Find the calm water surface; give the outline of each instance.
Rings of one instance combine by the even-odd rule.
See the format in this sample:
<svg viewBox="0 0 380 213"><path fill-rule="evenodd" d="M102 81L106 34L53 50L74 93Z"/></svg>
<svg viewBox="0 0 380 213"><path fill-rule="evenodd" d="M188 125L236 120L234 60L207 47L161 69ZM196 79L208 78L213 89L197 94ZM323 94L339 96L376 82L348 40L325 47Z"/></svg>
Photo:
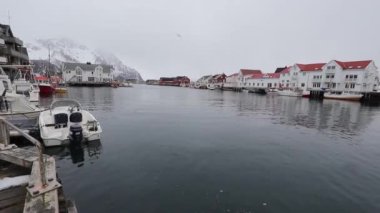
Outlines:
<svg viewBox="0 0 380 213"><path fill-rule="evenodd" d="M70 88L68 96L79 100L85 108L89 109L101 123L103 130L101 142L85 146L81 149L57 148L46 150L56 157L59 176L63 182L66 195L75 200L80 212L161 212L309 212L380 212L380 107L366 107L357 103L326 100L322 102L299 98L189 89L183 88L134 85L134 88ZM52 99L42 99L42 104L48 104Z"/></svg>

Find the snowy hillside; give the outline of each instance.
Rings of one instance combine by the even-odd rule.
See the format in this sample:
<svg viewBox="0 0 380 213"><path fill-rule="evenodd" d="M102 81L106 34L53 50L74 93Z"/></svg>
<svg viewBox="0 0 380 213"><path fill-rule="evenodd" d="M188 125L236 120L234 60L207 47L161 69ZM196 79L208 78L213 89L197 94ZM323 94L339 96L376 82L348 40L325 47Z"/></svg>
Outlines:
<svg viewBox="0 0 380 213"><path fill-rule="evenodd" d="M29 58L32 60L44 60L48 59L48 50L50 46L50 52L51 62L56 65L60 67L62 62L73 62L84 63L89 62L97 64L108 64L114 66L114 77L120 77L130 79L136 79L142 82L142 78L138 71L125 65L121 60L111 53L101 50L93 50L83 45L75 43L74 41L67 39L40 39L25 44L28 49Z"/></svg>

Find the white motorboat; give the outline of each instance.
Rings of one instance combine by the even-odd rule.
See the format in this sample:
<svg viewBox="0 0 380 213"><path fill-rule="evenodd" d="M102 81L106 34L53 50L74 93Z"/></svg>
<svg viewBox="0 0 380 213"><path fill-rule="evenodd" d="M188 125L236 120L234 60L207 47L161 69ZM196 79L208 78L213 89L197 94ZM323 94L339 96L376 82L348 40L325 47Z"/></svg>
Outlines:
<svg viewBox="0 0 380 213"><path fill-rule="evenodd" d="M92 114L87 111L82 109L81 105L75 100L57 100L52 103L49 110L42 112L39 117L39 121L40 135L46 147L55 146L59 146L67 144L71 142L74 143L79 143L83 141L92 141L100 139L100 135L102 131L101 127L99 123Z"/></svg>
<svg viewBox="0 0 380 213"><path fill-rule="evenodd" d="M207 89L211 90L215 90L215 88L216 88L214 84L208 84L207 87Z"/></svg>
<svg viewBox="0 0 380 213"><path fill-rule="evenodd" d="M326 92L328 93L324 93L324 98L327 99L347 100L350 101L360 101L363 96L362 94L353 93L347 92Z"/></svg>
<svg viewBox="0 0 380 213"><path fill-rule="evenodd" d="M23 72L19 71L14 81L13 80L13 85L16 92L17 93L21 94L25 94L29 92L31 85L31 83L30 82L26 80L25 76L26 75L21 73Z"/></svg>
<svg viewBox="0 0 380 213"><path fill-rule="evenodd" d="M303 90L296 88L294 89L288 89L280 90L278 91L278 95L283 96L298 97L302 97L303 91Z"/></svg>
<svg viewBox="0 0 380 213"><path fill-rule="evenodd" d="M17 94L14 89L12 89L10 80L1 67L0 68L0 116L4 116L6 117L15 115L22 114L29 118L37 118L40 112L44 110L44 109L30 103L27 99L25 95Z"/></svg>
<svg viewBox="0 0 380 213"><path fill-rule="evenodd" d="M29 102L39 102L39 92L40 94L39 86L37 84L33 84L30 86L29 95Z"/></svg>

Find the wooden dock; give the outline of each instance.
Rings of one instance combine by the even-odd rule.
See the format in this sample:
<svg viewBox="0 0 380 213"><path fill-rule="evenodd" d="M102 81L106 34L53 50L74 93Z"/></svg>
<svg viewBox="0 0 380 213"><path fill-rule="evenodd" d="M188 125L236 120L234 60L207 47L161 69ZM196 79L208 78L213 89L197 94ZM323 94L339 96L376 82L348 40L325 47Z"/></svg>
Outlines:
<svg viewBox="0 0 380 213"><path fill-rule="evenodd" d="M10 178L22 175L28 175L28 181L15 186L11 186L0 191L0 212L71 212L77 212L75 206L71 202L67 202L64 198L62 187L58 180L54 158L43 154L43 147L40 142L24 132L3 118L0 118L0 166L1 170L0 181L6 177ZM17 131L35 146L33 149L20 148L10 143L9 130L10 128Z"/></svg>

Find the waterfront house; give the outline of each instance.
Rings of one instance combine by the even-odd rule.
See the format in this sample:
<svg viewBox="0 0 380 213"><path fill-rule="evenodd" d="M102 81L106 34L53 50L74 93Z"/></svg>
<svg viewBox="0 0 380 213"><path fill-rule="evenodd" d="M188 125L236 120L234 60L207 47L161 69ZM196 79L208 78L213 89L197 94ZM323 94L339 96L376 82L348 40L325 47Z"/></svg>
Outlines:
<svg viewBox="0 0 380 213"><path fill-rule="evenodd" d="M223 86L223 90L237 90L238 88L238 83L239 85L238 78L239 73L238 75L238 73L234 73L234 74L227 76L225 82Z"/></svg>
<svg viewBox="0 0 380 213"><path fill-rule="evenodd" d="M146 84L149 85L159 85L159 80L152 79L148 79L147 81L146 79Z"/></svg>
<svg viewBox="0 0 380 213"><path fill-rule="evenodd" d="M164 86L177 86L188 87L190 84L190 79L188 77L184 76L178 76L176 77L161 77L159 81L159 85Z"/></svg>
<svg viewBox="0 0 380 213"><path fill-rule="evenodd" d="M211 75L206 75L204 76L203 76L195 82L195 88L203 89L207 89L207 85L208 85L210 81L213 76Z"/></svg>
<svg viewBox="0 0 380 213"><path fill-rule="evenodd" d="M296 87L301 88L304 90L308 90L314 88L320 88L323 76L323 68L326 63L320 63L304 64L300 64L298 63L291 67L294 74L295 72L295 78L292 79L290 87Z"/></svg>
<svg viewBox="0 0 380 213"><path fill-rule="evenodd" d="M323 75L321 88L336 91L368 92L376 91L379 84L379 73L375 64L372 60L341 62L343 61L332 60L326 64L323 68Z"/></svg>
<svg viewBox="0 0 380 213"><path fill-rule="evenodd" d="M81 86L79 85L87 86L85 85L91 86L100 85L98 86L109 84L113 79L112 70L113 72L113 67L109 65L100 64L82 63L63 63L62 70L62 76L64 81L70 85L76 85Z"/></svg>
<svg viewBox="0 0 380 213"><path fill-rule="evenodd" d="M253 74L246 78L246 84L245 88L249 89L250 90L260 89L269 88L279 88L280 86L280 73L260 73L256 74Z"/></svg>
<svg viewBox="0 0 380 213"><path fill-rule="evenodd" d="M238 73L238 86L241 88L245 88L247 85L247 79L251 77L251 75L256 74L262 74L261 70L242 69L240 69L240 71Z"/></svg>

